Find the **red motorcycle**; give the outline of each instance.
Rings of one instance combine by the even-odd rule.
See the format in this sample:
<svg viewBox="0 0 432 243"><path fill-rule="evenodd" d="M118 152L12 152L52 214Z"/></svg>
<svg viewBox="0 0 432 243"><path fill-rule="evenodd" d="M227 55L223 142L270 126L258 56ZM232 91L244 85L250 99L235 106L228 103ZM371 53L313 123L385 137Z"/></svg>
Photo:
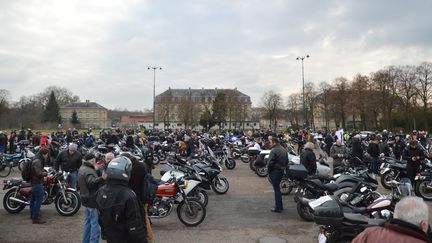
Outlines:
<svg viewBox="0 0 432 243"><path fill-rule="evenodd" d="M78 212L81 206L81 199L76 190L67 186L65 182L69 172L50 172L44 181L44 193L42 205L48 205L54 202L55 203L55 207L58 213L63 216L71 216ZM30 199L32 192L31 184L26 182L19 178L13 178L8 180L4 180L4 185L3 190L8 190L4 196L3 201L3 205L6 211L12 214L20 213L26 206L30 204Z"/></svg>
<svg viewBox="0 0 432 243"><path fill-rule="evenodd" d="M149 218L163 218L168 216L172 211L174 204L178 204L177 209L177 214L181 222L187 226L196 226L200 224L205 218L206 214L206 210L202 203L198 199L192 198L188 198L184 190L188 185L188 181L183 179L175 179L175 176L173 176L171 181L160 185L157 188L156 193L149 208Z"/></svg>

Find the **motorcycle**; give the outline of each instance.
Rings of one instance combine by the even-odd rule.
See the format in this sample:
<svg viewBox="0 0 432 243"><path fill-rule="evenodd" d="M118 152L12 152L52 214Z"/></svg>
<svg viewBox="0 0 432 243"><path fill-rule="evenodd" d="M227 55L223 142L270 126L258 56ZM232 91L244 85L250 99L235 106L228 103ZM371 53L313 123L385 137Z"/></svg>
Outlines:
<svg viewBox="0 0 432 243"><path fill-rule="evenodd" d="M51 171L45 179L43 184L44 188L44 193L42 205L47 205L54 203L58 213L63 216L71 216L77 213L81 206L81 198L75 189L66 186L65 180L69 174L68 172L57 172ZM30 199L32 192L31 184L24 181L18 178L13 178L8 180L4 180L4 185L3 190L8 190L4 196L3 201L3 205L6 211L12 214L20 213L26 206L30 204Z"/></svg>
<svg viewBox="0 0 432 243"><path fill-rule="evenodd" d="M190 166L184 167L176 166L168 162L165 166L165 168L161 168L160 172L161 176L161 182L168 182L174 177L178 179L184 178L188 182L185 190L186 196L197 199L202 203L205 208L208 203L208 195L206 191L200 187L202 181L201 177L194 169L189 167Z"/></svg>
<svg viewBox="0 0 432 243"><path fill-rule="evenodd" d="M184 225L189 226L196 226L203 222L205 218L206 214L206 208L196 199L188 198L185 192L185 188L187 188L188 184L187 180L181 179L176 179L174 175L172 182L162 184L157 187L156 193L149 208L149 218L164 218L168 216L172 211L174 204L178 204L177 209L177 215L179 219Z"/></svg>
<svg viewBox="0 0 432 243"><path fill-rule="evenodd" d="M364 215L351 213L344 213L343 208L339 201L333 197L329 196L326 196L309 203L309 207L313 210L313 218L316 224L321 225L320 232L320 237L324 240L320 242L333 243L350 242L361 232L368 227L377 226L381 226L387 221L384 219L372 219Z"/></svg>

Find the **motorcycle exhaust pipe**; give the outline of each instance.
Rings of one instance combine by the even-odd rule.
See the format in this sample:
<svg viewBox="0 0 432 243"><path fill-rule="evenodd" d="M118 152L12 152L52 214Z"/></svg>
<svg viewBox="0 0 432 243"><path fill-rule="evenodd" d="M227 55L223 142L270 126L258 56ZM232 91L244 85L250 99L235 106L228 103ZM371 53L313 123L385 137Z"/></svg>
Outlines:
<svg viewBox="0 0 432 243"><path fill-rule="evenodd" d="M302 197L299 197L298 200L302 205L306 205L307 206L312 200L313 202L313 200Z"/></svg>
<svg viewBox="0 0 432 243"><path fill-rule="evenodd" d="M8 198L12 201L17 202L24 204L29 205L30 203L19 199L14 197L12 197Z"/></svg>

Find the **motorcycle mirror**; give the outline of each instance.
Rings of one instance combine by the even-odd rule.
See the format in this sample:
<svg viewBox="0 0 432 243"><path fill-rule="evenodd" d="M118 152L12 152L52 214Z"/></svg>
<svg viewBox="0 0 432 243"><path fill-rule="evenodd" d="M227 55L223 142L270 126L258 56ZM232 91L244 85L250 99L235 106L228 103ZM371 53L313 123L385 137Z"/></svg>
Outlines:
<svg viewBox="0 0 432 243"><path fill-rule="evenodd" d="M368 189L366 187L362 187L360 190L361 193L362 191L362 193L366 191Z"/></svg>

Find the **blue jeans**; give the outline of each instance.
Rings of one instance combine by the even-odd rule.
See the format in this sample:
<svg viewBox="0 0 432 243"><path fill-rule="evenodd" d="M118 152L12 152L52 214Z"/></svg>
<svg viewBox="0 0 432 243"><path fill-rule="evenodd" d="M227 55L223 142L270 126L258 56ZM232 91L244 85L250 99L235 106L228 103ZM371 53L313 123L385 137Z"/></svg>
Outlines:
<svg viewBox="0 0 432 243"><path fill-rule="evenodd" d="M33 219L37 219L39 218L40 210L43 198L44 188L42 184L33 184L32 187L32 192L30 200L30 207L32 218Z"/></svg>
<svg viewBox="0 0 432 243"><path fill-rule="evenodd" d="M95 243L99 242L100 236L100 230L98 220L98 213L96 208L90 208L84 207L84 220L83 237L82 242L85 243Z"/></svg>
<svg viewBox="0 0 432 243"><path fill-rule="evenodd" d="M370 158L371 168L371 172L377 174L378 174L379 167L378 160L377 158L372 157Z"/></svg>
<svg viewBox="0 0 432 243"><path fill-rule="evenodd" d="M280 183L284 172L279 170L276 170L269 173L270 177L274 191L275 201L275 208L278 209L283 209L282 196L280 188Z"/></svg>
<svg viewBox="0 0 432 243"><path fill-rule="evenodd" d="M70 173L67 179L68 182L70 186L71 187L75 189L77 188L77 171L73 171L75 172L68 172Z"/></svg>

